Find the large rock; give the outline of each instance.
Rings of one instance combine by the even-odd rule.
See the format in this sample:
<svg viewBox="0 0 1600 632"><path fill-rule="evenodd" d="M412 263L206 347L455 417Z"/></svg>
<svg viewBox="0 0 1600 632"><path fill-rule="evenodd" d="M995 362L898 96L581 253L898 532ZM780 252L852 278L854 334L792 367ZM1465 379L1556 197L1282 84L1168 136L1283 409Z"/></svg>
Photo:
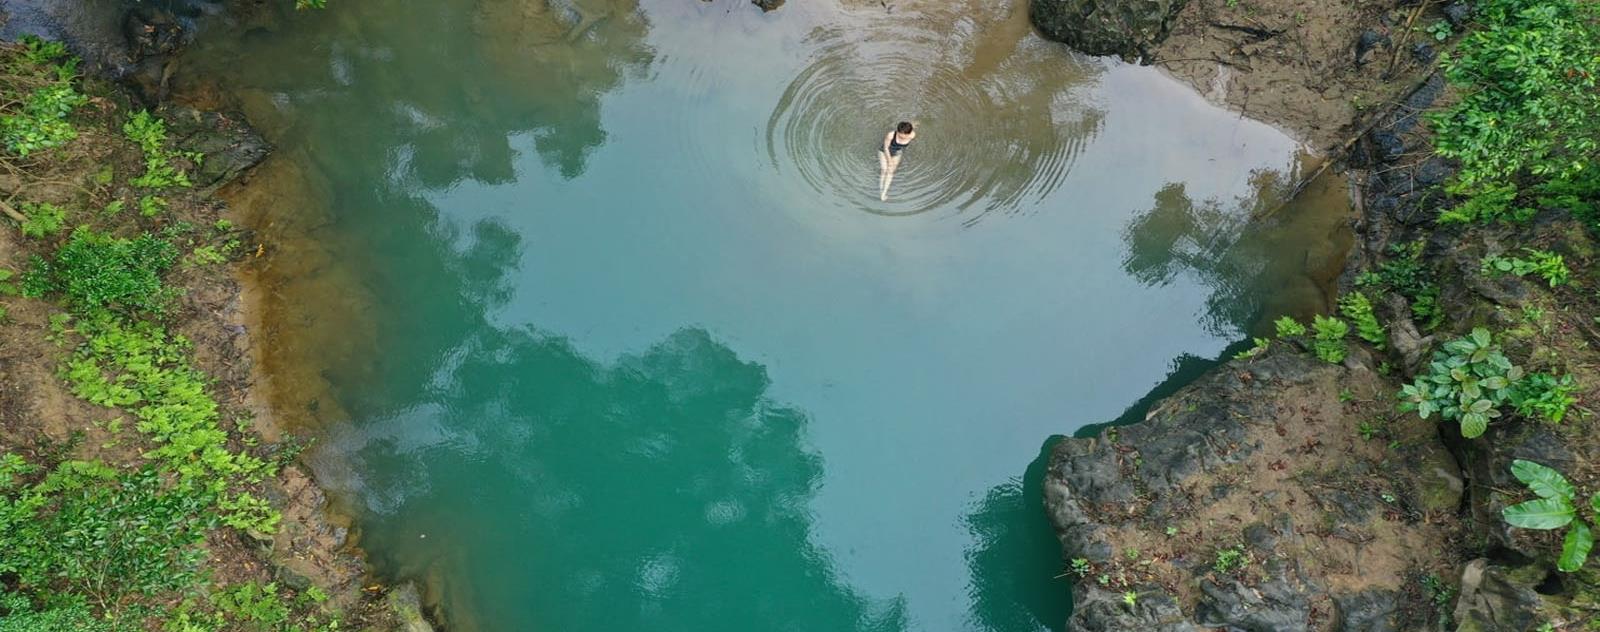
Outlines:
<svg viewBox="0 0 1600 632"><path fill-rule="evenodd" d="M1188 0L1031 0L1030 13L1033 23L1045 37L1063 42L1082 52L1093 55L1117 55L1130 59L1148 59L1147 51L1166 37L1177 14Z"/></svg>
<svg viewBox="0 0 1600 632"><path fill-rule="evenodd" d="M1074 609L1066 629L1079 632L1220 630L1378 632L1416 628L1401 620L1404 612L1432 606L1400 602L1418 572L1456 577L1447 549L1458 526L1455 509L1461 502L1461 481L1432 421L1392 414L1393 387L1362 362L1333 366L1279 341L1257 359L1227 363L1153 407L1143 422L1104 430L1099 437L1063 440L1055 446L1045 478L1045 503L1066 557L1080 578L1073 591Z"/></svg>

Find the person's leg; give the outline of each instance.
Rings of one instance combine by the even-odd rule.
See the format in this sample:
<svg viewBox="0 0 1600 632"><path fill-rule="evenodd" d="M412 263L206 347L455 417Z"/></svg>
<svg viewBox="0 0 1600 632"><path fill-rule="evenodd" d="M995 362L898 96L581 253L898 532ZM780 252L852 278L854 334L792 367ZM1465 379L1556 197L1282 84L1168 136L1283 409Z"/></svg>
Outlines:
<svg viewBox="0 0 1600 632"><path fill-rule="evenodd" d="M889 189L901 158L898 156L892 156L887 159L887 166L881 187L880 196L880 201L886 201L888 189Z"/></svg>
<svg viewBox="0 0 1600 632"><path fill-rule="evenodd" d="M880 149L878 152L878 198L883 199L883 192L891 188L884 181L890 174L890 157Z"/></svg>

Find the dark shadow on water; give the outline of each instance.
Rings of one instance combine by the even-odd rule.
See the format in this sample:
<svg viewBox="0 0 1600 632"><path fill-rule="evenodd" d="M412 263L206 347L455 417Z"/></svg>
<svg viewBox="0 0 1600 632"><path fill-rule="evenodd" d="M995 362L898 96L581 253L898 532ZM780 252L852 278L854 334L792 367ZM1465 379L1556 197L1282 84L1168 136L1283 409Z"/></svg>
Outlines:
<svg viewBox="0 0 1600 632"><path fill-rule="evenodd" d="M965 554L970 574L971 624L988 632L1059 631L1064 629L1071 608L1070 585L1062 575L1061 548L1044 512L1043 481L1051 450L1061 437L1052 435L1041 447L1038 455L1027 467L1022 476L991 488L963 519L975 543Z"/></svg>

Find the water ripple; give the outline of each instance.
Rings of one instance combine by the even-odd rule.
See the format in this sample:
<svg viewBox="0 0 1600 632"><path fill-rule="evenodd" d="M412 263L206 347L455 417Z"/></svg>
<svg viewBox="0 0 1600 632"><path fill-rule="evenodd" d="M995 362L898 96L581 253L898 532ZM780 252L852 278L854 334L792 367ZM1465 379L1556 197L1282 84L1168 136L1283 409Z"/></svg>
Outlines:
<svg viewBox="0 0 1600 632"><path fill-rule="evenodd" d="M838 30L817 33L818 47L806 67L791 81L769 118L765 132L766 157L779 172L796 172L820 197L837 206L885 216L912 216L938 210L968 225L995 214L1027 211L1060 186L1078 154L1099 132L1102 115L1081 98L1097 67L1065 56L1025 30L967 29L920 30L898 20L891 28L866 31L851 28L848 40ZM901 119L916 122L919 136L905 152L886 202L878 201L879 149L885 134ZM934 22L959 16L921 15L908 21Z"/></svg>

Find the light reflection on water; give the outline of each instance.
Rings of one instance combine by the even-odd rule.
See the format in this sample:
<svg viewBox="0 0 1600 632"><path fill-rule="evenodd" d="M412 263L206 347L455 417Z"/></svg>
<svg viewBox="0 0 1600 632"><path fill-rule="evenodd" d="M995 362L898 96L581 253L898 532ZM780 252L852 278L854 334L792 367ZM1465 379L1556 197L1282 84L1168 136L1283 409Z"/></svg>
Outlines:
<svg viewBox="0 0 1600 632"><path fill-rule="evenodd" d="M853 7L795 2L767 16L740 1L494 0L421 3L371 0L241 26L196 55L282 149L238 200L274 252L262 267L264 341L276 399L324 438L314 452L319 473L362 521L364 545L385 572L430 579L458 630L1040 629L1063 624L1066 598L1051 535L1031 490L1046 437L1115 416L1165 376L1172 357L1213 355L1266 313L1322 308L1330 263L1342 255L1344 205L1299 204L1260 224L1242 220L1296 169L1295 144L1269 128L1214 109L1154 71L1076 57L1031 35L1016 2L899 3ZM873 146L901 116L924 124L887 205L873 199ZM1332 184L1311 201L1342 199Z"/></svg>

